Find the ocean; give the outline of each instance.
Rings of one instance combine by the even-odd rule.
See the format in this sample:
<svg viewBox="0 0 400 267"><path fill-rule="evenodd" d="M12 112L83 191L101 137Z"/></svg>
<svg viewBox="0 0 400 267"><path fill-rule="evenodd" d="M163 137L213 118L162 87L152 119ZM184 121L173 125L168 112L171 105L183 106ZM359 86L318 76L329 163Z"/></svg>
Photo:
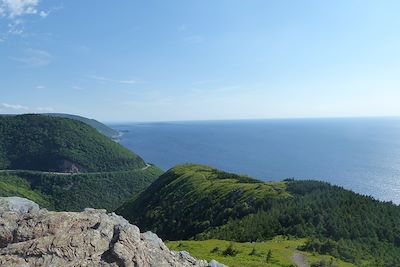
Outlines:
<svg viewBox="0 0 400 267"><path fill-rule="evenodd" d="M179 163L197 163L206 164L226 171L243 174L266 181L278 181L286 178L322 180L382 200L400 204L400 118L333 118L331 119L280 119L258 120L217 121L138 123L111 125L114 129L125 132L118 142L143 157L147 162L153 163L165 170Z"/></svg>

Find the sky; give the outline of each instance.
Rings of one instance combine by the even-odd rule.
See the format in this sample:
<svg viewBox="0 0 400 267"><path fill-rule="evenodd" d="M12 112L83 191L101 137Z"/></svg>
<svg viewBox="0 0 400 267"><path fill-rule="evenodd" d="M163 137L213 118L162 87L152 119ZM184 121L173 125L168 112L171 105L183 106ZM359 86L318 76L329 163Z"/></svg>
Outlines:
<svg viewBox="0 0 400 267"><path fill-rule="evenodd" d="M58 112L76 114L109 122L240 119L318 117L400 116L400 1L338 0L334 1L240 0L140 0L99 1L66 0L0 0L0 113L27 113Z"/></svg>

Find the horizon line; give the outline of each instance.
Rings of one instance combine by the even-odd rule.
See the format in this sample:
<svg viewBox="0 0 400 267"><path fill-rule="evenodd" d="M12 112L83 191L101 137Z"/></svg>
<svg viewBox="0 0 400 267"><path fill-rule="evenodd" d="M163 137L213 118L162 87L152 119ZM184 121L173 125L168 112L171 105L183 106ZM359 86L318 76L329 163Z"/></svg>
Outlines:
<svg viewBox="0 0 400 267"><path fill-rule="evenodd" d="M370 116L326 116L316 117L312 116L308 117L309 116L303 117L281 117L259 118L237 118L215 119L198 119L164 120L159 120L137 121L116 121L102 120L100 121L106 124L126 124L131 123L129 124L160 123L174 123L197 122L215 122L238 121L251 121L274 120L304 120L308 119L312 120L317 119L369 119L380 118L384 119L384 118L388 119L393 118L400 118L400 115L372 115ZM67 114L69 113L64 113Z"/></svg>
<svg viewBox="0 0 400 267"><path fill-rule="evenodd" d="M40 115L57 114L64 114L78 116L96 120L105 124L126 124L130 123L134 124L145 123L173 123L196 122L213 122L236 121L250 121L273 120L298 120L311 119L309 120L318 119L362 119L385 118L400 118L400 115L383 115L351 116L310 116L288 117L280 117L244 118L232 118L210 119L188 119L166 120L139 120L135 121L131 120L117 121L105 120L97 119L96 117L74 114L76 113L58 112L28 112L24 113L0 113L0 116L12 116L21 115L36 114Z"/></svg>

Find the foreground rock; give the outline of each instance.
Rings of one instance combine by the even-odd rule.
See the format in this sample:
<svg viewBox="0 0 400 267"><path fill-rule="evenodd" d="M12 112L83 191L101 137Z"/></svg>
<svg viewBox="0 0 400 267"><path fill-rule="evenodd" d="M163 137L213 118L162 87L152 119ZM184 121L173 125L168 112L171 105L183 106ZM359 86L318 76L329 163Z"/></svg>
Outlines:
<svg viewBox="0 0 400 267"><path fill-rule="evenodd" d="M36 204L28 200L15 197L11 198L0 198L0 266L20 267L37 266L100 266L104 267L115 266L149 267L178 266L204 267L210 266L206 261L193 258L186 252L171 252L156 235L150 232L140 233L138 227L130 224L123 218L112 213L108 213L104 210L87 209L82 212L52 212L39 208ZM210 265L215 266L214 261Z"/></svg>

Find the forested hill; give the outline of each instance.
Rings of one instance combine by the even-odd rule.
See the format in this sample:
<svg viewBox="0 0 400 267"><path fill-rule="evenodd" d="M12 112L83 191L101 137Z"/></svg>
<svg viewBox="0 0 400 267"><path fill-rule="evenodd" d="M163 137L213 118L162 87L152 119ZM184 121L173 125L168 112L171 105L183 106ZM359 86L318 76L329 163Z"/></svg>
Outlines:
<svg viewBox="0 0 400 267"><path fill-rule="evenodd" d="M0 116L0 169L18 169L63 172L93 172L114 171L133 170L143 168L146 166L145 162L138 156L128 150L100 133L89 125L76 120L64 118L29 114L31 115Z"/></svg>
<svg viewBox="0 0 400 267"><path fill-rule="evenodd" d="M88 207L106 209L109 211L113 211L133 195L147 188L162 172L156 166L149 166L144 169L98 173L70 174L62 174L32 171L5 171L0 172L0 197L6 197L17 196L26 198L36 202L47 209L65 211L80 211Z"/></svg>
<svg viewBox="0 0 400 267"><path fill-rule="evenodd" d="M332 255L360 266L400 266L400 207L390 203L381 202L324 182L287 180L283 182L270 182L266 183L243 176L227 173L203 165L180 165L169 170L138 196L128 201L117 211L144 230L152 230L164 238L173 240L186 239L220 239L244 242L260 241L269 239L277 235L307 237L310 241L301 249Z"/></svg>
<svg viewBox="0 0 400 267"><path fill-rule="evenodd" d="M86 207L103 208L112 211L118 207L133 195L147 188L162 172L156 166L146 165L141 158L86 124L77 120L43 115L24 115L8 116L0 116L0 196L18 196L30 199L51 210L58 210L79 211Z"/></svg>
<svg viewBox="0 0 400 267"><path fill-rule="evenodd" d="M136 198L132 199L116 211L145 230L153 230L162 237L171 240L188 239L210 228L224 224L231 218L239 218L255 212L264 205L270 199L284 199L290 197L286 189L286 183L264 183L248 177L224 172L202 165L191 165L187 164L174 167L165 173Z"/></svg>
<svg viewBox="0 0 400 267"><path fill-rule="evenodd" d="M100 122L96 120L76 115L60 113L47 113L42 115L45 115L55 117L67 118L77 120L85 123L91 126L97 130L101 133L111 138L115 138L118 137L119 133L118 131L114 130Z"/></svg>

